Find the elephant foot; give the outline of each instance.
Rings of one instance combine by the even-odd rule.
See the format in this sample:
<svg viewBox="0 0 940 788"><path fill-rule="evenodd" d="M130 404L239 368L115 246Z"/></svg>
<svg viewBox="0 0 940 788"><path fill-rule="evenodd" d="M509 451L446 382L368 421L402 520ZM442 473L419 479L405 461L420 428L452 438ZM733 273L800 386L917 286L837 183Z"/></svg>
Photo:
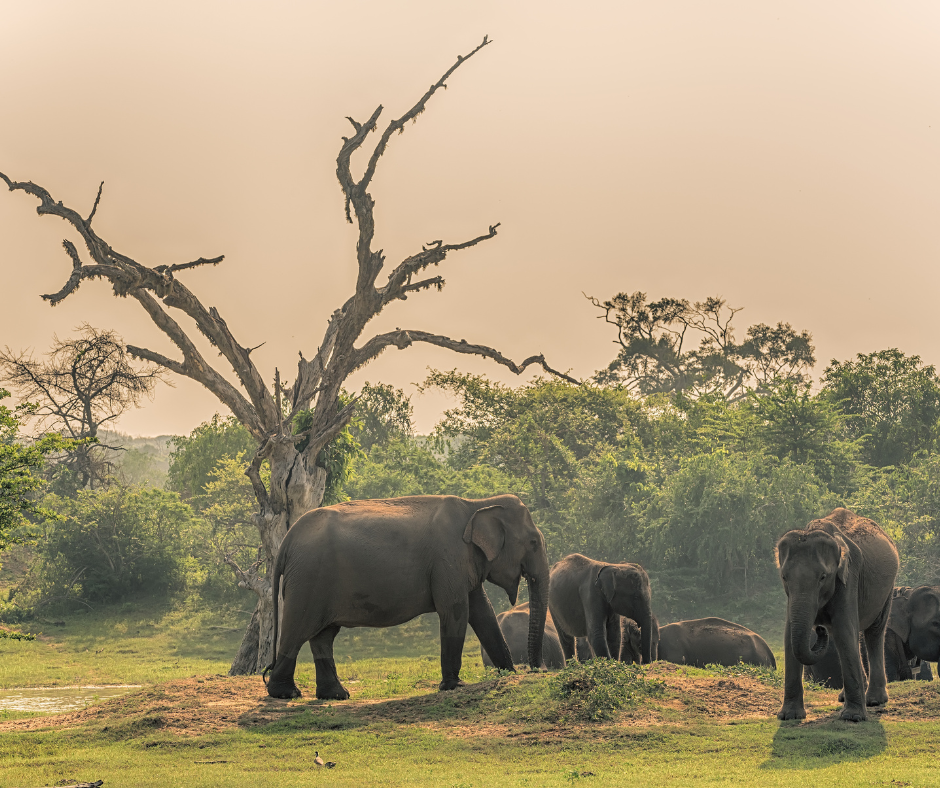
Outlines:
<svg viewBox="0 0 940 788"><path fill-rule="evenodd" d="M869 691L866 697L866 706L878 706L885 705L888 701L888 694L885 688L878 691Z"/></svg>
<svg viewBox="0 0 940 788"><path fill-rule="evenodd" d="M440 683L439 688L440 691L447 691L466 686L464 682L459 679L445 679Z"/></svg>
<svg viewBox="0 0 940 788"><path fill-rule="evenodd" d="M802 704L789 704L785 703L777 715L777 718L781 720L798 720L806 718L806 714L805 709Z"/></svg>
<svg viewBox="0 0 940 788"><path fill-rule="evenodd" d="M293 684L288 685L284 684L278 685L273 682L269 682L267 686L267 691L270 697L281 699L292 699L302 697L301 691Z"/></svg>
<svg viewBox="0 0 940 788"><path fill-rule="evenodd" d="M860 722L865 721L869 718L864 708L865 707L846 706L840 714L840 719L851 722Z"/></svg>
<svg viewBox="0 0 940 788"><path fill-rule="evenodd" d="M344 687L339 687L338 689L322 690L318 689L316 693L316 698L319 700L337 700L341 701L350 699L350 694Z"/></svg>

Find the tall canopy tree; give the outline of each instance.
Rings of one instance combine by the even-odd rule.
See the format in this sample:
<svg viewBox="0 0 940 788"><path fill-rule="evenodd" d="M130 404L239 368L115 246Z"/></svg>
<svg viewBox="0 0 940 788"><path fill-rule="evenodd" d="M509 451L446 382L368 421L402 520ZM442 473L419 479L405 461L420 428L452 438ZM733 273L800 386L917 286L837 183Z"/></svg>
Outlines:
<svg viewBox="0 0 940 788"><path fill-rule="evenodd" d="M220 264L222 256L151 268L112 248L92 227L102 188L87 217L55 200L46 189L31 182L16 182L0 172L9 189L23 191L39 199L38 214L63 217L80 236L93 262L85 264L71 239L62 243L73 264L71 276L60 291L43 297L54 305L74 293L85 279L108 279L117 296L134 298L176 346L183 357L177 360L146 348L129 346L131 354L201 383L214 394L250 432L259 445L247 470L259 507L256 518L267 565L271 565L290 524L322 501L328 472L318 461L322 450L345 428L355 410L355 401L337 408L344 381L390 346L402 349L419 342L491 359L518 374L532 364L565 378L547 365L542 355L535 355L518 364L493 348L415 329L400 329L363 338L365 326L388 305L425 290L443 288L443 276L425 276L425 270L444 261L449 253L469 248L496 236L498 223L473 239L452 243L435 240L393 266L384 285L376 282L386 263L382 249L374 250L374 201L368 191L377 167L393 135L415 120L455 71L491 42L485 36L481 44L454 63L403 116L390 121L378 137L358 180L353 174L350 160L378 128L381 105L362 123L349 118L354 134L342 141L335 170L343 193L347 221L358 224L356 287L349 299L333 312L311 358L301 355L292 387L282 387L277 372L273 391L251 358L251 349L240 345L215 307L207 307L177 278L180 273L199 266ZM272 660L274 654L271 586L261 562L249 568L233 567L241 585L258 594L258 605L231 671L236 674L255 672ZM233 385L204 357L174 315L187 316L233 368L239 386ZM291 427L302 413L306 427L296 434ZM270 480L264 482L260 468L266 460L270 466Z"/></svg>
<svg viewBox="0 0 940 788"><path fill-rule="evenodd" d="M64 340L56 337L44 360L36 358L31 351L13 352L8 346L0 352L0 375L22 400L35 403L31 412L38 432L55 431L74 441L73 448L51 461L59 492L71 493L76 490L101 486L110 474L109 451L121 449L96 442L100 427L109 425L130 407L138 405L142 397L150 396L162 372L152 364L134 365L128 356L122 338L113 330L99 330L85 323L80 327L76 336Z"/></svg>
<svg viewBox="0 0 940 788"><path fill-rule="evenodd" d="M865 439L863 457L869 464L879 467L908 463L917 452L932 449L940 433L940 380L933 365L925 365L918 355L907 356L896 347L869 354L857 354L856 358L840 362L833 359L822 376L823 392L850 417L849 424L854 437Z"/></svg>
<svg viewBox="0 0 940 788"><path fill-rule="evenodd" d="M808 371L815 363L811 334L805 331L798 333L787 323L779 323L774 327L762 323L749 327L742 343L736 340L733 319L741 309L728 307L723 299L715 296L694 304L685 299L665 298L648 303L646 293L621 293L606 301L588 297L594 306L603 311L603 319L617 329L616 343L621 346L616 358L595 377L599 383L619 384L643 394L674 392L695 396L718 394L730 401L742 400L749 390L766 391L776 380L808 383Z"/></svg>

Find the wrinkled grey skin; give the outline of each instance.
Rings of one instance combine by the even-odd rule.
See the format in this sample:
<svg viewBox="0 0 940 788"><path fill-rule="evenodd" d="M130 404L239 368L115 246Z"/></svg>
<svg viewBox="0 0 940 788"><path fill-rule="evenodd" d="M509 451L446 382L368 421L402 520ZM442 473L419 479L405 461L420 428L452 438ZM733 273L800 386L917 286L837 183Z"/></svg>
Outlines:
<svg viewBox="0 0 940 788"><path fill-rule="evenodd" d="M914 678L933 679L928 662L940 660L940 586L921 586L916 588L900 587L895 589L890 616L888 621L885 648L885 664L888 681L910 680Z"/></svg>
<svg viewBox="0 0 940 788"><path fill-rule="evenodd" d="M527 653L527 644L530 615L529 603L525 602L497 615L497 621L511 653L514 664L526 663ZM564 656L558 636L550 615L547 616L545 626L542 650L543 660L543 667L550 669L559 669L565 666ZM481 644L481 654L484 665L494 666L494 662Z"/></svg>
<svg viewBox="0 0 940 788"><path fill-rule="evenodd" d="M843 676L839 656L835 648L828 648L824 655L814 665L804 666L804 679L811 679L824 686L834 689L843 690ZM869 657L864 635L860 633L859 644L859 650L863 674L867 683L870 671ZM816 646L818 638L814 630L811 639L811 648ZM844 691L839 694L839 701L844 703Z"/></svg>
<svg viewBox="0 0 940 788"><path fill-rule="evenodd" d="M655 655L654 628L649 579L644 569L636 563L612 564L596 561L579 554L571 554L552 566L549 600L550 610L567 660L574 656L575 638L585 637L594 657L621 658L623 632L621 617L632 619L640 626L640 656L643 663L651 662Z"/></svg>
<svg viewBox="0 0 940 788"><path fill-rule="evenodd" d="M282 594L279 644L267 687L270 696L289 699L300 695L293 678L297 655L305 642L309 642L316 666L317 698L342 700L350 696L337 677L332 644L341 627L387 627L404 623L423 613L437 612L440 618L442 691L462 686L459 676L467 624L471 626L498 667L512 671L514 663L482 584L485 579L504 589L515 604L520 578L528 578L531 612L528 636L528 663L538 669L542 662L542 641L547 611L549 572L544 540L523 503L516 496L506 495L472 501L451 496L420 496L394 499L353 501L310 511L295 523L282 543L272 574L277 623L279 585Z"/></svg>
<svg viewBox="0 0 940 788"><path fill-rule="evenodd" d="M621 640L618 655L619 661L634 663L642 663L642 637L640 627L630 618L621 617ZM575 644L575 654L579 662L583 662L593 658L590 646L586 637L577 637ZM653 649L652 660L655 661L658 638L658 622L654 614L653 621Z"/></svg>
<svg viewBox="0 0 940 788"><path fill-rule="evenodd" d="M658 658L677 664L685 664L701 667L710 664L733 666L741 661L755 665L776 668L776 663L771 649L760 635L739 624L715 617L677 622L660 627L659 634Z"/></svg>
<svg viewBox="0 0 940 788"><path fill-rule="evenodd" d="M898 567L898 553L891 539L873 522L840 507L827 517L810 522L805 529L790 531L779 540L776 551L781 578L788 598L784 638L785 658L785 684L783 705L777 716L783 720L805 718L801 665L815 665L826 652L831 638L836 648L843 676L845 702L840 718L849 721L867 720L866 705L880 705L887 702L884 650L885 634ZM859 634L863 632L871 664L867 693L859 646ZM812 645L814 628L819 640Z"/></svg>

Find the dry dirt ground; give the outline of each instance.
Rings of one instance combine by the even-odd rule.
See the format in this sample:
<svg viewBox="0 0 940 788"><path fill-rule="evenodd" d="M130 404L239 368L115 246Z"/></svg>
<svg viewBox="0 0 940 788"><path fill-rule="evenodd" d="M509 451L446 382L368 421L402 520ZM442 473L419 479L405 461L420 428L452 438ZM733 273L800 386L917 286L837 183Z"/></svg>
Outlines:
<svg viewBox="0 0 940 788"><path fill-rule="evenodd" d="M527 680L525 674L481 682L446 694L452 713L444 720L438 711L443 696L437 692L406 698L375 700L353 698L343 702L320 702L306 698L291 702L267 698L260 677L208 676L177 680L150 687L71 713L0 723L0 732L91 726L100 731L128 727L157 730L176 735L197 735L263 726L305 711L340 713L347 724L366 725L388 722L432 728L450 736L519 735L518 724L489 723L474 710L489 695L511 691L514 684ZM684 669L668 663L655 663L647 674L665 681L665 694L619 716L615 726L637 727L685 721L734 723L741 720L772 719L781 705L782 691L745 677L715 677L687 676ZM884 720L940 720L940 682L909 682L889 686L891 699L886 707L870 710L874 718ZM806 693L807 723L836 719L841 708L835 691ZM540 736L550 736L553 726L560 732L582 726L566 721L540 726Z"/></svg>

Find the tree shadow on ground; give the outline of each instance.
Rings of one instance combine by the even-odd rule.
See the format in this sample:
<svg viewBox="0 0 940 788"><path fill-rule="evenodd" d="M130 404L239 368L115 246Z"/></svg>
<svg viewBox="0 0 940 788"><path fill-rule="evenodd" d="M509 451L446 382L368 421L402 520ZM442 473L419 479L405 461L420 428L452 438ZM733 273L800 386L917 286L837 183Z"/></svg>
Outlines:
<svg viewBox="0 0 940 788"><path fill-rule="evenodd" d="M859 723L846 722L838 719L827 718L810 722L787 721L780 724L773 738L770 756L759 768L766 769L814 769L827 767L834 764L864 760L881 754L887 748L887 739L883 725L877 720Z"/></svg>

